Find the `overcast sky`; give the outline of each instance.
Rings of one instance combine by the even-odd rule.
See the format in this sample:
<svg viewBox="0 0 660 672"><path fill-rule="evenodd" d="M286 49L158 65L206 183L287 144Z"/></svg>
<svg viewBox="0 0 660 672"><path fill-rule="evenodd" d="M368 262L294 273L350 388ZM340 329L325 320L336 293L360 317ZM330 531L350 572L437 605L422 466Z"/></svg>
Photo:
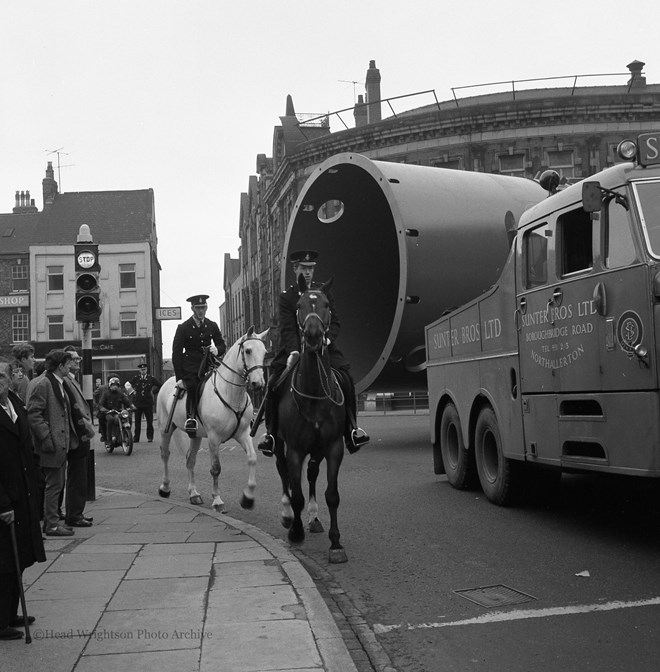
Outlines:
<svg viewBox="0 0 660 672"><path fill-rule="evenodd" d="M561 0L545 3L516 0L448 2L444 0L329 0L321 3L314 0L113 0L109 2L90 0L0 0L0 87L0 212L12 212L15 191L28 189L42 209L41 184L48 159L53 161L62 192L154 188L161 267L161 306L182 306L184 318L191 314L185 298L199 292L210 294L209 318L216 319L223 299L223 254L237 255L240 194L246 191L259 152L271 156L273 128L285 111L286 95L291 93L297 113L323 113L353 106L355 94L364 93L364 77L371 59L380 70L382 98L434 89L439 100L452 99L451 88L489 82L603 73L627 73L628 62L643 60L648 83L660 83L660 3L655 0ZM164 324L164 355L170 357L175 321ZM580 79L585 85L625 83L626 77ZM572 82L539 82L541 87ZM333 131L343 128L333 121Z"/></svg>

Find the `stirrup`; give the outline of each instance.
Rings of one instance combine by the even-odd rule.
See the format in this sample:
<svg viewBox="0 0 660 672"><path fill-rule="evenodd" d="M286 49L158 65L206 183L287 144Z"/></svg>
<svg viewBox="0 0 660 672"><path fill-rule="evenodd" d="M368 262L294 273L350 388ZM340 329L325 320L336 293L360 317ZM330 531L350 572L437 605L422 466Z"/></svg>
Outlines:
<svg viewBox="0 0 660 672"><path fill-rule="evenodd" d="M350 441L347 442L347 447L350 453L352 454L356 452L360 449L362 445L369 443L370 439L369 435L361 428L357 427L351 431L350 436Z"/></svg>
<svg viewBox="0 0 660 672"><path fill-rule="evenodd" d="M265 456L272 457L274 453L275 443L274 437L270 434L266 433L262 438L257 447L259 451L263 453Z"/></svg>
<svg viewBox="0 0 660 672"><path fill-rule="evenodd" d="M196 419L192 418L188 418L184 425L184 430L191 438L195 438L197 431L198 427Z"/></svg>

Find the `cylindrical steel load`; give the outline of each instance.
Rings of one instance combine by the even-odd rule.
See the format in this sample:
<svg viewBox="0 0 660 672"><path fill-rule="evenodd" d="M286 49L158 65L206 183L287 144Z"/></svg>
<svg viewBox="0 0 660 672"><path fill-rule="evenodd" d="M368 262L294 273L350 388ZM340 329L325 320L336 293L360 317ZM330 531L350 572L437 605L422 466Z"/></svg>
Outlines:
<svg viewBox="0 0 660 672"><path fill-rule="evenodd" d="M329 158L315 170L302 189L288 225L284 249L286 255L297 249L316 249L320 254L314 281L324 281L334 275L333 292L341 324L341 334L337 344L351 364L357 390L397 391L426 389L424 327L448 309L456 307L479 295L496 281L506 259L518 219L524 210L548 195L537 183L527 179L371 160L361 155L345 153ZM289 267L282 272L282 289L294 282Z"/></svg>

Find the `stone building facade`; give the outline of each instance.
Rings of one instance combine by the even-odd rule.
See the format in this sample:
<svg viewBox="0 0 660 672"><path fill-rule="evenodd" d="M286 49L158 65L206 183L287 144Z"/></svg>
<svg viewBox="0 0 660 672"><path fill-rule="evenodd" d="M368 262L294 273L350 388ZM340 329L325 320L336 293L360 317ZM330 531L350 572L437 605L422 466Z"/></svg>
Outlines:
<svg viewBox="0 0 660 672"><path fill-rule="evenodd" d="M616 162L615 149L620 140L660 128L660 84L647 84L641 61L630 62L618 85L589 86L590 78L558 78L569 85L552 88L516 90L514 81L511 91L457 98L433 103L381 118L382 110L388 99L381 96L381 77L374 61L370 61L365 80L365 95L360 95L353 111L353 127L331 133L329 120L342 116L336 113L306 121L295 112L290 96L280 125L274 128L272 155L258 154L255 175L249 178L248 191L241 195L240 234L241 242L240 263L242 302L231 295L231 287L226 285L225 301L244 305L243 326L272 327L273 347L277 347L276 301L281 289L292 280L282 255L288 221L299 194L312 171L328 157L344 152L356 152L372 159L516 176L532 179L551 167L569 182L578 181Z"/></svg>

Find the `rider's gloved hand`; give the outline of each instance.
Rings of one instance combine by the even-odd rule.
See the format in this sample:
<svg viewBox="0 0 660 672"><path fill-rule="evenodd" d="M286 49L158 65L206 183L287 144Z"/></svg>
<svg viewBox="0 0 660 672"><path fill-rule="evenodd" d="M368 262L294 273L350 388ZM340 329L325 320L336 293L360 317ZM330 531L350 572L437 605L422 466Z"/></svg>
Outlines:
<svg viewBox="0 0 660 672"><path fill-rule="evenodd" d="M291 367L296 363L299 358L300 354L299 351L292 351L289 355L287 359L287 367Z"/></svg>
<svg viewBox="0 0 660 672"><path fill-rule="evenodd" d="M329 346L331 342L329 338L326 337L324 341L325 346Z"/></svg>
<svg viewBox="0 0 660 672"><path fill-rule="evenodd" d="M209 348L210 353L214 356L217 356L218 352L217 347L213 344L211 344Z"/></svg>

